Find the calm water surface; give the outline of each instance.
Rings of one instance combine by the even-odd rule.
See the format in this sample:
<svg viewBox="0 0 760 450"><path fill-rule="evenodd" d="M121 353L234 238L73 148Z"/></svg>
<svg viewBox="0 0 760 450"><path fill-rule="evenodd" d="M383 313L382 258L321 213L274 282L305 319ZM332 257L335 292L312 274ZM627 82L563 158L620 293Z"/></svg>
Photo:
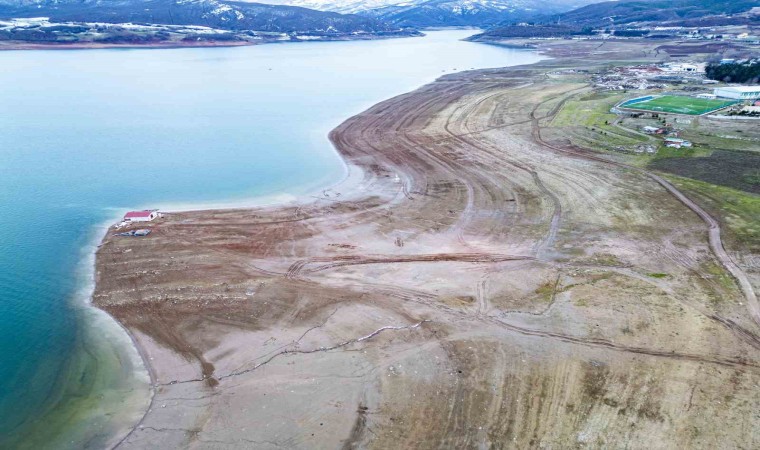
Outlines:
<svg viewBox="0 0 760 450"><path fill-rule="evenodd" d="M328 131L350 116L379 101L410 90L447 73L469 69L533 63L540 58L533 53L461 41L471 31L442 31L420 38L377 41L283 44L252 47L145 50L27 51L0 52L0 447L24 442L30 446L98 447L119 428L140 415L146 400L145 375L125 333L110 320L86 305L92 245L102 224L129 208L161 204L226 201L283 193L299 194L342 178L344 167L326 138Z"/></svg>

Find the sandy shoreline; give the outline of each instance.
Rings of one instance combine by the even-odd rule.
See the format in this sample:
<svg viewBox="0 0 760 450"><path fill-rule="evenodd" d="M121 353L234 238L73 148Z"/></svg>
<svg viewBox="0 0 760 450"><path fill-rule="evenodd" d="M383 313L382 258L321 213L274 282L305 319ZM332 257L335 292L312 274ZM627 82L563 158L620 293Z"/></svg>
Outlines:
<svg viewBox="0 0 760 450"><path fill-rule="evenodd" d="M353 174L312 201L244 208L176 212L155 224L150 239L118 239L107 233L97 254L94 305L109 313L130 332L151 372L155 392L150 409L118 447L133 448L155 445L210 448L223 446L385 448L470 447L510 443L522 448L567 443L616 446L634 440L644 446L709 446L722 442L740 446L757 445L758 435L743 426L757 402L758 346L745 336L757 334L756 324L744 314L741 290L699 280L694 267L714 262L701 220L648 177L613 165L554 152L541 136L541 120L550 120L568 94L586 88L576 76L546 78L545 72L596 64L595 58L577 59L571 51L567 58L521 67L468 72L444 77L413 92L382 102L343 123L329 135ZM708 300L716 295L728 300L718 308ZM669 272L668 279L647 278L653 272ZM712 430L713 419L734 425ZM627 57L641 59L635 46ZM671 224L655 221L665 213ZM715 403L728 393L733 400Z"/></svg>

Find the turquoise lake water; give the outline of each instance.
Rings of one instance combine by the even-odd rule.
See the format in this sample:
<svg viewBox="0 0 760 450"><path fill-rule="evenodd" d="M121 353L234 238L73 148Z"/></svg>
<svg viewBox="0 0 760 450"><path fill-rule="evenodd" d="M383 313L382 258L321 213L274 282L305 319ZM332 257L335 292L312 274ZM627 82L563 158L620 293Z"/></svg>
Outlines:
<svg viewBox="0 0 760 450"><path fill-rule="evenodd" d="M371 41L277 44L251 47L223 48L0 52L0 446L99 448L119 429L139 415L147 398L146 376L125 333L108 318L87 305L92 246L102 232L102 225L130 208L168 204L231 201L282 193L299 194L342 179L344 166L327 139L327 133L345 119L382 100L413 89L444 74L468 69L528 64L541 58L530 52L459 41L473 31L437 31L420 38Z"/></svg>

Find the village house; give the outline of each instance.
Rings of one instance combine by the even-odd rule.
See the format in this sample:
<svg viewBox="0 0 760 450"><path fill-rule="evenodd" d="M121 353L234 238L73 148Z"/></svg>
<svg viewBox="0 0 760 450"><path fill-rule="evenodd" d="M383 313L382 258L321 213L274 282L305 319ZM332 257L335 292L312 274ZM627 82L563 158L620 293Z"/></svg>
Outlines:
<svg viewBox="0 0 760 450"><path fill-rule="evenodd" d="M649 126L643 126L643 131L648 134L663 134L665 131L665 129L657 127Z"/></svg>
<svg viewBox="0 0 760 450"><path fill-rule="evenodd" d="M123 220L126 222L148 222L153 220L157 218L159 214L157 210L145 210L141 211L131 211L126 213Z"/></svg>
<svg viewBox="0 0 760 450"><path fill-rule="evenodd" d="M669 137L664 140L665 145L668 147L679 149L682 147L692 147L692 142L682 139Z"/></svg>

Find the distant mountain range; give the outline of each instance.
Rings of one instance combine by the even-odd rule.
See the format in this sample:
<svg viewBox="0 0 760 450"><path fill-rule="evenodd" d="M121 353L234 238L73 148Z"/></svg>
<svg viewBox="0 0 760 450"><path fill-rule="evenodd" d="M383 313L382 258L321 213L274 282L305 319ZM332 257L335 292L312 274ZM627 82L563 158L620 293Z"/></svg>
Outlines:
<svg viewBox="0 0 760 450"><path fill-rule="evenodd" d="M509 20L524 20L540 14L563 12L577 6L590 3L590 1L534 0L419 0L370 10L362 13L400 26L419 27L436 27L459 26L489 27Z"/></svg>
<svg viewBox="0 0 760 450"><path fill-rule="evenodd" d="M723 17L748 11L755 7L760 6L760 0L625 0L599 3L593 4L560 14L550 18L553 21L577 25L588 25L598 27L609 25L623 25L633 23L655 23L660 24L698 20L708 17Z"/></svg>
<svg viewBox="0 0 760 450"><path fill-rule="evenodd" d="M314 0L259 0L260 3L264 3L276 5L282 5L297 6L322 11L327 11L348 14L355 14L392 5L403 3L413 3L415 0Z"/></svg>
<svg viewBox="0 0 760 450"><path fill-rule="evenodd" d="M259 37L251 32L290 34L294 40L297 34L322 37L328 39L362 36L409 35L417 33L411 29L431 27L478 27L491 29L477 38L488 39L511 37L551 37L588 34L590 29L609 28L631 33L630 29L645 24L699 26L758 23L760 16L747 12L758 5L758 0L624 0L592 4L593 0L259 0L267 4L235 0L0 0L0 19L44 17L53 23L90 23L88 32L92 39L97 39L96 23L127 24L131 23L173 26L199 26L235 32L237 38ZM24 34L32 34L34 25L26 23L26 30L20 34L7 22L0 39L13 40ZM44 39L70 39L58 30L45 33ZM283 39L270 35L267 39Z"/></svg>
<svg viewBox="0 0 760 450"><path fill-rule="evenodd" d="M529 24L511 22L495 27L476 37L472 40L483 40L518 37L555 37L586 34L592 29L618 30L621 34L636 35L630 30L643 27L674 26L707 26L760 24L760 14L755 14L760 4L757 0L623 0L588 5L577 9L557 14L546 14L534 17Z"/></svg>
<svg viewBox="0 0 760 450"><path fill-rule="evenodd" d="M399 32L398 26L370 17L307 9L300 7L217 0L0 0L0 18L29 17L48 17L54 22L85 22L195 25L228 30L253 30L270 32L331 34L372 33L378 34Z"/></svg>
<svg viewBox="0 0 760 450"><path fill-rule="evenodd" d="M698 26L743 25L760 24L760 14L756 14L759 0L623 0L619 1L598 3L557 14L545 14L533 17L529 24L514 21L506 22L472 38L475 42L509 38L558 37L591 34L593 30L610 30L621 36L639 36L648 35L646 31L642 33L641 29L669 26Z"/></svg>
<svg viewBox="0 0 760 450"><path fill-rule="evenodd" d="M444 27L461 26L486 27L512 20L520 20L543 14L564 12L593 2L595 0L368 0L364 1L356 0L262 0L268 3L295 5L325 11L359 14L380 19L402 27Z"/></svg>

